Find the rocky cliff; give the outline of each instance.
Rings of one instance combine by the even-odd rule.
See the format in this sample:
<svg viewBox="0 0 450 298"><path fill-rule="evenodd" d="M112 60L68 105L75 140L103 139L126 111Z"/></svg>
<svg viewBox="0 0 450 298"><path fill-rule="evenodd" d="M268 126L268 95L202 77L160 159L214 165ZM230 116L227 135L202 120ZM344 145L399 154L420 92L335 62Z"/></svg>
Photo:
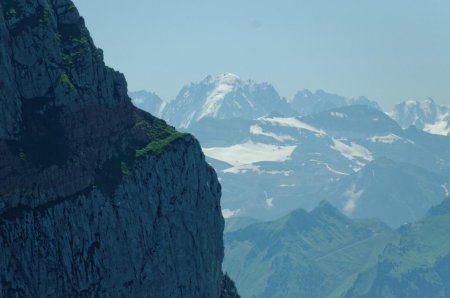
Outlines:
<svg viewBox="0 0 450 298"><path fill-rule="evenodd" d="M0 286L1 297L220 297L222 282L221 264L223 256L223 220L220 209L220 185L213 169L206 163L198 142L190 135L180 134L160 120L133 107L127 94L127 86L123 75L105 66L101 49L96 48L75 6L68 0L0 0Z"/></svg>

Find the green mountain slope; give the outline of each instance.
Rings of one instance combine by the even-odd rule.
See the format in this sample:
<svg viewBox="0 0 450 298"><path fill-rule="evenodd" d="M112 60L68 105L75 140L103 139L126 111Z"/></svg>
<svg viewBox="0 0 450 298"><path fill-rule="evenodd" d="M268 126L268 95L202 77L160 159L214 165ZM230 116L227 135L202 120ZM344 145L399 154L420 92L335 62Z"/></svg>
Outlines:
<svg viewBox="0 0 450 298"><path fill-rule="evenodd" d="M224 233L227 233L242 229L250 225L258 222L258 220L253 218L247 217L233 217L229 218L225 218L225 224Z"/></svg>
<svg viewBox="0 0 450 298"><path fill-rule="evenodd" d="M350 290L346 293L345 297L450 297L450 200L446 199L442 204L431 209L425 218L417 223L408 225L399 229L401 237L398 241L388 245L381 255L377 264L358 276L357 280Z"/></svg>
<svg viewBox="0 0 450 298"><path fill-rule="evenodd" d="M236 282L237 288L243 297L316 297L339 296L351 286L361 270L367 269L376 264L378 255L384 249L385 245L395 237L395 233L387 227L376 221L367 222L352 220L346 217L328 203L323 202L314 210L309 213L301 209L295 211L276 221L265 223L257 223L225 235L226 253L224 268Z"/></svg>

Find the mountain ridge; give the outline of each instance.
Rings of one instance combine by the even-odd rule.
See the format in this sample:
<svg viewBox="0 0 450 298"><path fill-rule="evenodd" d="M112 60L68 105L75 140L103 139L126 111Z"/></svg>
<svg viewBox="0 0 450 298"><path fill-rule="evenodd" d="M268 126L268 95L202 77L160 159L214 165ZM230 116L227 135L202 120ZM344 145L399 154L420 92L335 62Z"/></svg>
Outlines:
<svg viewBox="0 0 450 298"><path fill-rule="evenodd" d="M359 172L366 173L369 178L371 172L363 170L373 161L387 159L400 164L406 163L421 168L420 175L410 175L401 171L408 166L391 167L392 173L391 181L386 180L392 192L398 195L405 192L401 189L406 183L393 183L397 176L407 180L419 178L427 182L419 185L435 185L425 191L419 190L412 195L416 200L419 193L424 194L423 201L428 203L416 210L420 216L443 195L446 181L439 183L430 183L441 170L447 169L450 161L450 139L444 136L432 135L422 131L410 129L404 130L393 120L377 109L363 106L347 106L304 117L264 116L254 120L205 118L193 125L190 130L199 138L209 162L216 168L224 186L223 207L229 216L236 215L253 217L261 220L274 219L296 208L312 209L324 198L335 203L348 190L348 186L339 194L318 197L325 189ZM392 194L379 192L379 196L392 198ZM417 216L405 216L405 220L417 219ZM439 198L431 199L431 194L439 194ZM398 200L408 201L408 197L402 196ZM363 187L355 185L355 193ZM418 181L410 180L413 185ZM385 214L378 212L377 216Z"/></svg>
<svg viewBox="0 0 450 298"><path fill-rule="evenodd" d="M436 104L433 99L430 98L421 102L412 100L403 102L396 105L393 111L387 114L397 121L402 128L407 128L412 125L416 126L417 128L433 134L448 136L450 132L450 106L441 106Z"/></svg>
<svg viewBox="0 0 450 298"><path fill-rule="evenodd" d="M160 115L174 126L181 128L187 128L194 122L207 117L214 117L219 119L241 117L239 118L250 119L261 116L272 111L278 111L284 114L291 113L290 109L287 103L282 100L274 88L270 84L264 83L256 83L252 81L243 81L236 75L229 73L224 73L215 78L208 76L199 83L191 83L190 85L183 87L175 99L169 102Z"/></svg>
<svg viewBox="0 0 450 298"><path fill-rule="evenodd" d="M380 157L371 162L358 172L343 178L338 182L323 189L319 197L326 198L348 216L359 218L366 218L375 217L392 226L397 227L409 222L415 222L424 216L431 206L439 205L446 197L445 187L450 181L445 177L408 163L396 162L384 157Z"/></svg>
<svg viewBox="0 0 450 298"><path fill-rule="evenodd" d="M449 124L450 106L438 105L430 98L421 102L412 100L401 102L394 107L393 111L385 112L385 114L392 118L404 129L412 125L416 126L421 130L425 131L432 134L447 136L450 132ZM292 98L281 98L283 102L283 112L279 115L292 116L308 116L348 106L361 105L373 108L381 111L382 110L376 101L370 100L363 96L355 98L350 98L336 94L330 93L320 89L313 92L307 89L298 91ZM180 96L183 92L185 95L190 93L190 88L198 89L197 83L191 83L183 88L175 100L169 101L172 103L171 112L167 111L163 114L166 105L162 106L158 115L170 122L182 109L178 112L174 111L176 105L181 104ZM248 84L251 85L257 84L249 79L246 83L236 75L229 73L223 73L215 78L209 74L200 84L213 84L220 79L229 77L231 81L239 81L240 85ZM215 117L214 113L207 113L198 117L187 115L183 123L179 122L181 120L173 120L175 126L182 124L181 128L185 129L189 127L191 123L201 120L204 116ZM139 93L129 92L132 98L139 101L142 99ZM138 107L145 109L153 114L155 108L145 108L142 104L138 103ZM159 103L159 100L153 100L149 99L147 105L152 106ZM240 108L240 105L235 102L229 107L233 109ZM273 98L280 97L276 91L271 95ZM273 110L259 116L264 116L277 111ZM232 115L231 118L240 116L229 111ZM261 83L261 85L265 85L273 88L269 83ZM197 109L204 110L205 107L197 106ZM196 96L198 98L205 97L205 94ZM231 116L222 116L219 118L224 119ZM230 90L221 93L227 94ZM178 100L178 104L173 102ZM246 115L245 119L250 119Z"/></svg>
<svg viewBox="0 0 450 298"><path fill-rule="evenodd" d="M243 228L226 233L224 238L226 250L224 267L236 281L238 289L243 293L244 297L298 297L302 295L311 297L448 297L448 282L450 247L448 224L450 200L448 198L440 204L430 209L425 216L416 222L404 225L394 230L379 221L349 219L328 203L320 203L318 207L311 211L297 210L275 221L254 223Z"/></svg>
<svg viewBox="0 0 450 298"><path fill-rule="evenodd" d="M352 278L361 268L374 263L377 253L381 252L386 242L394 236L389 228L378 222L363 222L352 220L346 217L329 203L323 201L313 210L309 212L298 209L275 221L250 224L244 228L226 233L224 237L226 250L224 267L237 283L237 287L244 297L297 297L301 296L318 297L333 297L343 293L346 287L350 287ZM357 252L361 245L365 248L362 252Z"/></svg>
<svg viewBox="0 0 450 298"><path fill-rule="evenodd" d="M447 297L449 293L448 270L450 263L450 244L448 240L449 199L446 199L439 205L431 209L425 217L416 223L404 226L399 229L400 236L399 240L389 244L380 256L378 262L368 269L360 273L354 284L349 290L344 297L372 297L376 296L393 297Z"/></svg>

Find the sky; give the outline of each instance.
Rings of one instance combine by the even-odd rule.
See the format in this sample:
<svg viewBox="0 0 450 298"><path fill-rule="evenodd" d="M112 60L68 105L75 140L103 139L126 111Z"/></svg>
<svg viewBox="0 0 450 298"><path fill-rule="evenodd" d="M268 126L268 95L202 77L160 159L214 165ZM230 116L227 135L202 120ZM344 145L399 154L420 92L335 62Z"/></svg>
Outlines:
<svg viewBox="0 0 450 298"><path fill-rule="evenodd" d="M243 79L272 83L282 97L292 98L298 90L306 89L315 90L320 89L350 97L365 96L380 103L387 111L395 104L403 100L433 98L438 104L450 104L450 0L240 0L128 0L74 0L90 31L96 45L104 50L106 63L125 74L131 92L143 89L155 92L165 100L172 100L184 85L200 81L209 74L214 76L226 72L235 73Z"/></svg>

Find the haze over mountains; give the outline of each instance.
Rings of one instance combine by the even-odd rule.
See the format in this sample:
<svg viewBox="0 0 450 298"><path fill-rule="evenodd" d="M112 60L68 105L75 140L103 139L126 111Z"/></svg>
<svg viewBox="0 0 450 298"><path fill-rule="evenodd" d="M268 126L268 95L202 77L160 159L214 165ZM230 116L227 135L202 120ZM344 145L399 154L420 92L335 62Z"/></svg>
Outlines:
<svg viewBox="0 0 450 298"><path fill-rule="evenodd" d="M450 178L442 173L450 166L450 138L442 136L444 130L429 129L443 126L447 108L438 106L430 100L412 105L411 102L399 104L392 113L383 113L377 103L363 97L352 99L322 91L311 92L306 90L300 91L290 100L281 97L270 84L245 81L232 74L224 74L214 78L209 76L199 83L193 83L183 88L174 101L155 105L154 111L170 123L194 134L200 141L209 162L216 168L223 187L222 209L225 217L242 216L253 217L260 220L275 219L297 208L314 209L321 200L327 200L348 216L360 218L371 217L379 218L391 226L396 226L420 219L430 207L440 202L449 195ZM422 126L410 126L423 122ZM397 207L392 209L394 201Z"/></svg>
<svg viewBox="0 0 450 298"><path fill-rule="evenodd" d="M0 297L131 297L240 298L236 286L224 269L234 278L245 297L450 297L450 197L450 139L445 133L448 129L448 109L427 101L423 103L404 103L389 115L380 110L378 104L363 97L351 99L321 91L302 91L287 101L270 84L247 81L228 73L186 86L175 100L167 103L152 92L128 92L125 76L105 65L102 50L96 47L74 3L69 0L0 0ZM197 136L177 131L170 123ZM131 102L153 114L137 109ZM154 116L164 117L170 124Z"/></svg>
<svg viewBox="0 0 450 298"><path fill-rule="evenodd" d="M383 112L377 103L363 97L352 99L322 91L299 91L290 101L283 98L267 83L245 82L230 73L215 78L209 77L199 83L185 86L174 101L155 105L154 110L167 121L197 136L210 163L217 171L222 187L222 213L226 219L224 269L234 279L242 297L446 297L450 296L448 279L450 263L449 229L450 165L449 108L436 105L432 100L399 103L390 114Z"/></svg>

